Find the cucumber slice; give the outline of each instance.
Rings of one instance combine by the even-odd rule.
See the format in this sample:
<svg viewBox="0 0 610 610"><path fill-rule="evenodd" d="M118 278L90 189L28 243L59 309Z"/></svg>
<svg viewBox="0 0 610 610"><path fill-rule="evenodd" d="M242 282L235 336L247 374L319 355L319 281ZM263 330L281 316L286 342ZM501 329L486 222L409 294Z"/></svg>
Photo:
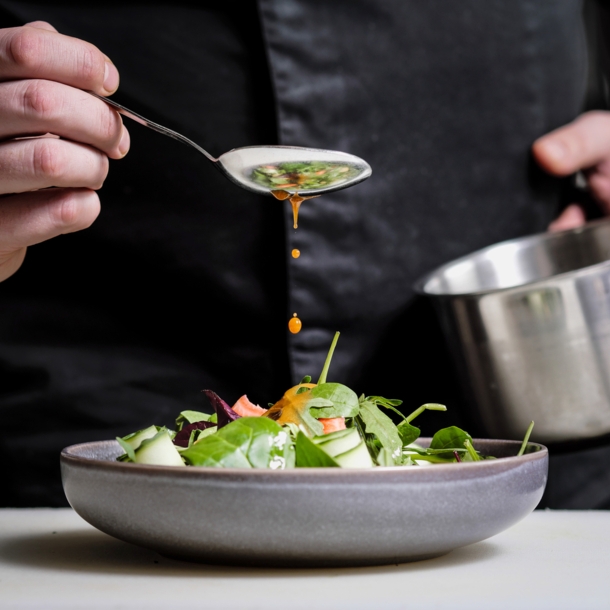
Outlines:
<svg viewBox="0 0 610 610"><path fill-rule="evenodd" d="M180 454L174 445L166 428L162 428L154 437L144 440L140 446L135 452L134 463L145 464L175 466L185 466Z"/></svg>
<svg viewBox="0 0 610 610"><path fill-rule="evenodd" d="M346 452L356 447L362 440L356 428L349 428L351 429L340 430L320 437L316 437L312 440L329 455L333 457Z"/></svg>
<svg viewBox="0 0 610 610"><path fill-rule="evenodd" d="M366 468L373 467L373 463L367 448L365 442L361 441L357 446L341 454L334 457L335 461L343 468Z"/></svg>
<svg viewBox="0 0 610 610"><path fill-rule="evenodd" d="M353 429L347 428L330 433L314 437L310 440L317 444L323 443L327 441L342 437L350 434Z"/></svg>
<svg viewBox="0 0 610 610"><path fill-rule="evenodd" d="M121 439L135 450L139 448L141 444L144 440L149 439L153 437L159 432L160 428L154 425L147 428L137 431L126 436Z"/></svg>

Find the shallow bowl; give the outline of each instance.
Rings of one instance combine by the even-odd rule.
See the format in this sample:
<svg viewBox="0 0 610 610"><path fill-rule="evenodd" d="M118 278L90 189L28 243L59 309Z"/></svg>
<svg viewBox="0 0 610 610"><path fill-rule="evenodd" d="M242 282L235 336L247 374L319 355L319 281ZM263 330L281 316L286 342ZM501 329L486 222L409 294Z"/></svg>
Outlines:
<svg viewBox="0 0 610 610"><path fill-rule="evenodd" d="M527 454L517 457L520 442L476 439L474 445L482 452L502 459L424 467L399 467L356 470L329 468L293 469L281 471L140 465L115 461L122 451L116 441L93 442L66 447L60 457L65 494L77 513L96 528L119 539L178 558L216 564L271 566L344 566L389 564L432 558L496 535L525 517L536 507L543 493L547 477L548 453L545 447L530 442Z"/></svg>

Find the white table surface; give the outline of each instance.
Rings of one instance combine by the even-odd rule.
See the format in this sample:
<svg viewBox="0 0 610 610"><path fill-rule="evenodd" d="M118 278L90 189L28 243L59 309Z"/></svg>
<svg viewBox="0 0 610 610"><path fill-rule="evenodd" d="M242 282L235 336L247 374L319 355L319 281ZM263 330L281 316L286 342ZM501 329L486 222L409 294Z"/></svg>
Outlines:
<svg viewBox="0 0 610 610"><path fill-rule="evenodd" d="M0 606L1 610L26 609L139 608L168 610L201 608L222 609L354 609L366 608L385 610L402 608L467 610L518 609L581 610L610 609L610 512L573 512L551 511L536 512L506 532L477 544L457 550L441 558L415 563L382 567L318 570L278 570L208 566L167 559L155 553L118 541L94 529L69 509L0 509Z"/></svg>

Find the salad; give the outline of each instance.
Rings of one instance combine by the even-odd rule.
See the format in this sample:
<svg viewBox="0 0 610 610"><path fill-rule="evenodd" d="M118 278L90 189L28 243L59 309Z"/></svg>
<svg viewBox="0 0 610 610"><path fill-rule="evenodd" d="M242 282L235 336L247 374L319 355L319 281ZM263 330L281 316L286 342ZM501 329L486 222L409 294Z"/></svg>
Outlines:
<svg viewBox="0 0 610 610"><path fill-rule="evenodd" d="M250 402L245 394L232 407L210 390L203 390L214 409L214 415L195 411L182 411L176 421L176 431L154 425L117 439L125 452L118 461L158 465L280 469L307 467L367 468L377 466L414 466L477 461L496 458L482 454L473 447L472 437L465 430L452 426L437 431L428 447L416 444L421 432L412 422L426 410L446 411L446 406L434 403L424 404L405 417L398 409L403 401L375 396L359 396L347 386L326 380L338 336L336 332L317 384L308 376L284 393L281 399L265 409ZM527 431L518 455L524 454L533 426L533 421ZM387 410L396 413L402 420L396 425L387 414Z"/></svg>
<svg viewBox="0 0 610 610"><path fill-rule="evenodd" d="M272 190L295 189L299 191L304 191L318 189L344 182L359 174L359 169L345 163L313 161L315 162L287 162L275 164L267 164L256 167L252 170L251 179L260 185Z"/></svg>

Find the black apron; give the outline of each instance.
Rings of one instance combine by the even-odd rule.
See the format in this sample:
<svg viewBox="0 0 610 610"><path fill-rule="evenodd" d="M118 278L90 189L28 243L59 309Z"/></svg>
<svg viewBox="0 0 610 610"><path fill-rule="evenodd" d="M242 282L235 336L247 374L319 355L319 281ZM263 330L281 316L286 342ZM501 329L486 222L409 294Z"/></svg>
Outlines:
<svg viewBox="0 0 610 610"><path fill-rule="evenodd" d="M302 204L300 227L295 233L287 205L236 189L194 152L138 126L129 125L133 146L127 158L114 164L102 192L102 214L91 229L31 248L23 268L0 287L1 343L0 458L10 466L3 503L7 505L65 504L58 477L57 453L64 445L123 434L154 422L169 424L178 410L205 406L199 390L210 386L231 402L244 393L264 406L305 374L317 375L334 331L343 332L330 375L362 392L402 398L408 411L429 400L449 404L449 414L421 421L425 432L450 423L477 426L466 418L442 336L428 304L413 297L412 281L438 264L497 241L543 230L558 211L562 182L545 177L531 162L529 150L533 139L573 119L582 109L587 61L578 2L415 0L261 0L258 6L242 2L187 2L110 5L106 2L41 4L2 1L8 20L47 19L61 31L96 43L117 65L123 79L116 100L182 132L217 155L236 146L274 142L346 150L370 161L374 176L360 186ZM300 335L289 335L286 323L294 311L304 322ZM289 253L295 246L303 254L294 262Z"/></svg>

